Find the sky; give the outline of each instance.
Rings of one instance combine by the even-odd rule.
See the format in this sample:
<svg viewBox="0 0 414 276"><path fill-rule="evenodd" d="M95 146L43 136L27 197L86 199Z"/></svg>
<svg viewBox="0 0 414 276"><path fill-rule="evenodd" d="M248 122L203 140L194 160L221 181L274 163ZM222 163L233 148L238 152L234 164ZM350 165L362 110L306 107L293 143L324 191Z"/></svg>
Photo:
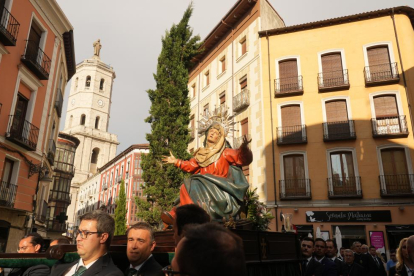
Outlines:
<svg viewBox="0 0 414 276"><path fill-rule="evenodd" d="M117 151L119 153L133 144L147 143L145 134L150 132L150 125L143 120L149 115L150 102L146 90L155 88L155 82L153 76L156 70L158 56L161 50L161 38L172 25L179 22L185 10L192 1L189 0L58 0L57 1L74 28L75 54L77 63L93 56L93 42L100 38L102 46L100 56L102 61L112 66L116 73L113 90L111 113L109 125L109 132L117 134L120 144ZM268 0L283 19L286 26L294 25L364 12L404 5L414 7L414 0L290 0L286 1ZM233 0L193 0L194 11L190 23L194 33L204 39L237 1ZM60 127L62 131L64 125L70 86L70 81L66 87L63 113Z"/></svg>

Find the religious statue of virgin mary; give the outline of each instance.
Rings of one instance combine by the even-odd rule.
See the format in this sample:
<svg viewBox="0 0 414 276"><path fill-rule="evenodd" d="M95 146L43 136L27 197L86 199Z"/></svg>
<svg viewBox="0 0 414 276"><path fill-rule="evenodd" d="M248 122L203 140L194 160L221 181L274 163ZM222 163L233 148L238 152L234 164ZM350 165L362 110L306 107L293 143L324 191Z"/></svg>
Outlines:
<svg viewBox="0 0 414 276"><path fill-rule="evenodd" d="M241 167L249 165L253 161L252 153L248 147L249 142L245 136L241 145L238 149L232 149L226 138L229 130L229 117L221 118L215 114L203 122L206 129L205 134L204 146L196 150L193 157L189 160L184 160L176 159L172 154L165 156L162 161L167 164L172 164L185 172L192 173L192 177L185 179L180 189L180 205L206 203L211 219L234 218L239 214L246 192L249 187L247 180L242 171ZM170 212L163 212L161 217L164 223L171 224L175 218L175 207Z"/></svg>

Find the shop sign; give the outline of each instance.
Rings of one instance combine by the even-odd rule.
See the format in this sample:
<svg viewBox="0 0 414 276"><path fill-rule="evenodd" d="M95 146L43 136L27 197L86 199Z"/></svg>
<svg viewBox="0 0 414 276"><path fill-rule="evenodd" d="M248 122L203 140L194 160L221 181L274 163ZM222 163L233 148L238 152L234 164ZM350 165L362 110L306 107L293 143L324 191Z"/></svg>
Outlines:
<svg viewBox="0 0 414 276"><path fill-rule="evenodd" d="M306 211L306 221L309 222L391 222L391 211Z"/></svg>

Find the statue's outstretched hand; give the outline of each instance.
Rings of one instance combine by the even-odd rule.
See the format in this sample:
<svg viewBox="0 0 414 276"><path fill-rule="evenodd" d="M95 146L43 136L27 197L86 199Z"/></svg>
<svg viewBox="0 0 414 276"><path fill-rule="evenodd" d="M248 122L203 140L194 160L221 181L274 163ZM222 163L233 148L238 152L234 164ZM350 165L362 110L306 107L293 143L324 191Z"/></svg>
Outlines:
<svg viewBox="0 0 414 276"><path fill-rule="evenodd" d="M244 147L245 148L247 147L250 142L251 144L252 139L248 140L247 136L245 134L243 137L243 142L240 147Z"/></svg>
<svg viewBox="0 0 414 276"><path fill-rule="evenodd" d="M170 156L163 156L162 162L166 164L174 164L177 160L173 155L171 151L170 152Z"/></svg>

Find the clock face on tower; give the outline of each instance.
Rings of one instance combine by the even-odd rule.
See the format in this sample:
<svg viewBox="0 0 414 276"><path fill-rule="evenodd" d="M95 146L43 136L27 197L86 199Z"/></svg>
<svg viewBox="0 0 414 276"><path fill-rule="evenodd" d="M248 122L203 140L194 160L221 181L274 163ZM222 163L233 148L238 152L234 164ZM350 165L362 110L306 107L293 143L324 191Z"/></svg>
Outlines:
<svg viewBox="0 0 414 276"><path fill-rule="evenodd" d="M97 102L100 107L103 107L104 106L104 102L102 100L98 100L98 102Z"/></svg>

